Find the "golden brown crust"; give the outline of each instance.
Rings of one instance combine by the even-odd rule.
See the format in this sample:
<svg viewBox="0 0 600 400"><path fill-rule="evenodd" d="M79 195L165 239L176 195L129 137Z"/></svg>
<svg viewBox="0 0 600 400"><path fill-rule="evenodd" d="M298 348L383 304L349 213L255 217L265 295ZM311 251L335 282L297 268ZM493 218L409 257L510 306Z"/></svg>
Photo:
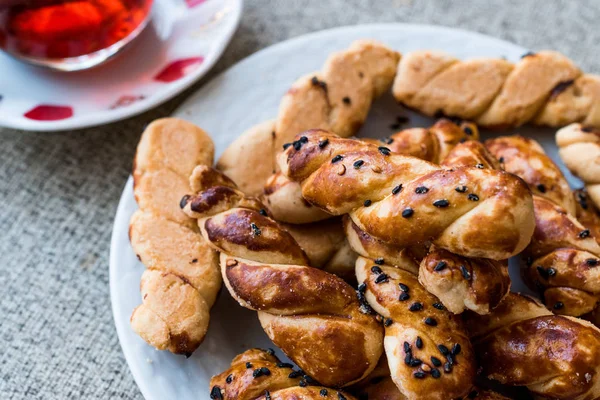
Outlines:
<svg viewBox="0 0 600 400"><path fill-rule="evenodd" d="M504 259L521 251L528 243L534 227L533 210L530 191L522 181L510 174L489 169L472 168L442 169L434 164L411 157L392 154L387 149L350 139L343 139L322 129L305 132L298 140L303 143L297 150L291 147L281 154L279 161L283 173L302 184L304 198L328 212L336 215L348 213L360 228L376 238L400 247L410 247L431 241L441 247L466 256ZM407 218L405 211L408 207L414 212ZM363 162L359 169L353 166L358 160ZM455 190L464 186L468 187L464 192ZM332 186L344 190L331 190Z"/></svg>
<svg viewBox="0 0 600 400"><path fill-rule="evenodd" d="M483 375L507 385L527 386L530 391L546 398L565 399L596 399L600 394L600 330L586 321L571 317L551 315L541 304L527 297L512 292L492 313L486 316L468 315L467 322Z"/></svg>
<svg viewBox="0 0 600 400"><path fill-rule="evenodd" d="M187 178L197 164L212 164L214 147L210 137L201 129L185 121L172 118L166 118L152 122L142 134L134 162L134 193L140 209L131 216L129 232L131 244L137 256L148 269L143 274L141 284L142 304L135 309L131 317L132 328L148 343L161 350L166 349L174 353L190 355L201 343L208 328L210 309L214 303L221 285L216 253L198 233L197 226L179 208L180 197L190 190Z"/></svg>
<svg viewBox="0 0 600 400"><path fill-rule="evenodd" d="M353 288L336 276L308 266L308 258L291 234L260 210L240 206L243 202L236 198L226 208L218 195L220 186L199 187L199 192L182 200L183 209L190 215L199 217L198 222L202 235L210 244L221 252L221 269L225 284L232 296L244 307L259 311L259 319L268 336L309 375L327 386L340 387L361 379L373 369L382 351L382 329L373 316L362 313ZM199 199L207 206L194 213L189 206ZM204 167L197 175L220 174L216 170ZM215 182L219 180L206 178L200 181Z"/></svg>
<svg viewBox="0 0 600 400"><path fill-rule="evenodd" d="M437 298L426 291L419 283L416 276L412 273L402 269L383 264L377 264L371 259L359 257L356 264L357 281L364 283L359 288L371 307L384 318L385 334L384 344L392 379L402 393L409 399L441 399L454 398L466 395L472 387L475 374L474 354L460 318L449 313L439 302Z"/></svg>
<svg viewBox="0 0 600 400"><path fill-rule="evenodd" d="M440 114L474 120L480 125L490 127L506 127L519 126L530 121L537 124L556 126L584 120L591 124L599 123L600 92L597 77L581 75L580 70L566 57L556 52L548 51L527 54L515 64L502 59L484 58L462 61L441 52L418 51L404 55L400 62L393 88L394 97L407 106L430 116ZM574 97L579 101L571 101Z"/></svg>

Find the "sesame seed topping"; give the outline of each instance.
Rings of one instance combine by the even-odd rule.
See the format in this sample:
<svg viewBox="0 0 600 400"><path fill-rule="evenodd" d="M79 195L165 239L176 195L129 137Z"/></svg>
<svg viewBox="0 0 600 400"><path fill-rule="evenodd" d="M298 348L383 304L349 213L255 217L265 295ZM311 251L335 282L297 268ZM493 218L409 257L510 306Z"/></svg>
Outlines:
<svg viewBox="0 0 600 400"><path fill-rule="evenodd" d="M247 369L253 368L252 367L252 363L248 362L245 364L245 365Z"/></svg>
<svg viewBox="0 0 600 400"><path fill-rule="evenodd" d="M387 156L391 154L391 150L388 148L383 146L381 146L377 148L381 154L385 156Z"/></svg>
<svg viewBox="0 0 600 400"><path fill-rule="evenodd" d="M441 366L442 364L441 360L439 358L432 356L431 357L431 361L434 366L437 367Z"/></svg>
<svg viewBox="0 0 600 400"><path fill-rule="evenodd" d="M460 344L458 343L456 343L452 348L451 353L455 356L459 354L460 354L462 348Z"/></svg>
<svg viewBox="0 0 600 400"><path fill-rule="evenodd" d="M261 208L259 211L259 213L263 216L268 216L268 215L265 209Z"/></svg>
<svg viewBox="0 0 600 400"><path fill-rule="evenodd" d="M426 317L428 318L425 318L424 323L430 326L437 326L437 322L434 318L430 317Z"/></svg>
<svg viewBox="0 0 600 400"><path fill-rule="evenodd" d="M416 340L415 345L418 349L422 349L423 345L423 341L422 341L421 337L417 336Z"/></svg>
<svg viewBox="0 0 600 400"><path fill-rule="evenodd" d="M383 283L387 283L389 280L389 278L387 274L383 273L379 275L378 275L374 282L377 284Z"/></svg>
<svg viewBox="0 0 600 400"><path fill-rule="evenodd" d="M289 363L288 363L281 362L276 364L278 368L293 368L293 365Z"/></svg>
<svg viewBox="0 0 600 400"><path fill-rule="evenodd" d="M444 261L439 261L434 268L434 271L437 272L441 271L447 267L447 263Z"/></svg>
<svg viewBox="0 0 600 400"><path fill-rule="evenodd" d="M329 394L328 393L327 389L322 389L320 391L320 395L323 397L325 397Z"/></svg>
<svg viewBox="0 0 600 400"><path fill-rule="evenodd" d="M292 146L292 143L286 143L284 144L283 145L283 150L285 150L291 146Z"/></svg>
<svg viewBox="0 0 600 400"><path fill-rule="evenodd" d="M434 200L433 205L436 207L440 208L444 208L449 206L449 201L445 199L440 199L435 201Z"/></svg>
<svg viewBox="0 0 600 400"><path fill-rule="evenodd" d="M332 164L336 163L340 161L344 158L342 155L336 155L336 156L332 158L331 162Z"/></svg>
<svg viewBox="0 0 600 400"><path fill-rule="evenodd" d="M228 384L232 382L233 378L232 374L231 374L229 375L228 375L226 379L226 383L228 383Z"/></svg>
<svg viewBox="0 0 600 400"><path fill-rule="evenodd" d="M424 186L420 186L415 189L415 193L420 194L424 194L428 192L430 190L426 187Z"/></svg>
<svg viewBox="0 0 600 400"><path fill-rule="evenodd" d="M342 100L344 104L349 105L351 104L351 100L350 98L346 96L346 98L345 96Z"/></svg>
<svg viewBox="0 0 600 400"><path fill-rule="evenodd" d="M470 127L466 126L463 129L463 130L468 136L472 136L473 135L473 131Z"/></svg>
<svg viewBox="0 0 600 400"><path fill-rule="evenodd" d="M544 184L538 184L537 187L538 191L542 192L540 193L544 193L546 192L546 188Z"/></svg>
<svg viewBox="0 0 600 400"><path fill-rule="evenodd" d="M356 169L360 169L360 168L364 163L364 161L362 160L358 160L353 163L353 167Z"/></svg>
<svg viewBox="0 0 600 400"><path fill-rule="evenodd" d="M439 310L445 310L445 306L442 304L437 302L432 304L433 307Z"/></svg>
<svg viewBox="0 0 600 400"><path fill-rule="evenodd" d="M445 356L449 354L450 354L450 352L448 348L444 345L442 344L440 344L437 346L439 351Z"/></svg>
<svg viewBox="0 0 600 400"><path fill-rule="evenodd" d="M469 280L470 280L472 275L470 274L472 273L468 271L468 269L463 265L460 266L461 273L464 279Z"/></svg>
<svg viewBox="0 0 600 400"><path fill-rule="evenodd" d="M376 265L371 267L371 271L376 274L380 274L382 273L382 269L378 266Z"/></svg>
<svg viewBox="0 0 600 400"><path fill-rule="evenodd" d="M386 318L384 321L384 326L387 327L388 327L393 324L393 320L389 318Z"/></svg>
<svg viewBox="0 0 600 400"><path fill-rule="evenodd" d="M223 398L220 387L216 386L213 386L213 387L210 394L210 399L217 400L223 400Z"/></svg>
<svg viewBox="0 0 600 400"><path fill-rule="evenodd" d="M560 302L556 302L553 306L554 309L558 310L564 308L564 303L559 301Z"/></svg>
<svg viewBox="0 0 600 400"><path fill-rule="evenodd" d="M401 192L402 188L403 188L402 184L398 184L400 185L395 186L392 191L392 194L395 195Z"/></svg>
<svg viewBox="0 0 600 400"><path fill-rule="evenodd" d="M436 368L433 368L431 372L431 376L436 379L438 379L442 376L441 375L440 371Z"/></svg>
<svg viewBox="0 0 600 400"><path fill-rule="evenodd" d="M403 218L409 218L414 214L414 210L411 208L405 208L402 212L402 214L401 214Z"/></svg>
<svg viewBox="0 0 600 400"><path fill-rule="evenodd" d="M294 141L293 144L294 149L297 151L299 151L300 150L302 146L302 142L298 141Z"/></svg>
<svg viewBox="0 0 600 400"><path fill-rule="evenodd" d="M412 359L412 353L408 352L407 352L404 359L404 363L409 366L411 365Z"/></svg>
<svg viewBox="0 0 600 400"><path fill-rule="evenodd" d="M474 166L479 169L483 169L484 167L485 166L481 163L479 163Z"/></svg>
<svg viewBox="0 0 600 400"><path fill-rule="evenodd" d="M471 194L473 193L469 194L468 194L467 198L469 199L467 200L474 201L479 201L479 196L475 194Z"/></svg>
<svg viewBox="0 0 600 400"><path fill-rule="evenodd" d="M382 265L384 264L384 259L380 257L374 260L375 264Z"/></svg>
<svg viewBox="0 0 600 400"><path fill-rule="evenodd" d="M403 344L403 348L405 352L406 353L410 353L411 351L411 347L409 343L405 341Z"/></svg>
<svg viewBox="0 0 600 400"><path fill-rule="evenodd" d="M322 149L328 145L329 141L328 139L325 139L318 142L318 146L321 150Z"/></svg>
<svg viewBox="0 0 600 400"><path fill-rule="evenodd" d="M407 292L409 292L409 287L406 285L402 283L399 283L399 287L402 291Z"/></svg>
<svg viewBox="0 0 600 400"><path fill-rule="evenodd" d="M423 372L421 371L417 371L413 373L413 377L417 379L424 379L426 376L427 375Z"/></svg>
<svg viewBox="0 0 600 400"><path fill-rule="evenodd" d="M372 203L372 201L368 199L366 200L365 200L363 204L365 208L366 207L369 207Z"/></svg>
<svg viewBox="0 0 600 400"><path fill-rule="evenodd" d="M409 299L410 297L409 293L403 292L399 295L399 300L401 301L405 301Z"/></svg>
<svg viewBox="0 0 600 400"><path fill-rule="evenodd" d="M467 186L466 186L462 185L464 186L459 186L455 188L455 192L456 191L460 193L464 193L468 190Z"/></svg>
<svg viewBox="0 0 600 400"><path fill-rule="evenodd" d="M585 261L588 266L597 266L600 262L598 259L596 259L590 258Z"/></svg>
<svg viewBox="0 0 600 400"><path fill-rule="evenodd" d="M586 238L590 236L590 234L591 234L589 229L585 229L578 234L579 238Z"/></svg>
<svg viewBox="0 0 600 400"><path fill-rule="evenodd" d="M303 144L307 143L308 142L308 138L305 136L301 136L303 137L300 137L299 141Z"/></svg>
<svg viewBox="0 0 600 400"><path fill-rule="evenodd" d="M410 363L411 368L412 367L416 367L421 365L422 363L422 361L421 360L417 358L413 358Z"/></svg>
<svg viewBox="0 0 600 400"><path fill-rule="evenodd" d="M260 236L262 232L261 231L259 227L254 223L252 223L250 224L252 231L253 235L256 236Z"/></svg>
<svg viewBox="0 0 600 400"><path fill-rule="evenodd" d="M416 302L410 305L409 310L410 311L414 312L419 311L423 309L423 307L422 303L418 302Z"/></svg>

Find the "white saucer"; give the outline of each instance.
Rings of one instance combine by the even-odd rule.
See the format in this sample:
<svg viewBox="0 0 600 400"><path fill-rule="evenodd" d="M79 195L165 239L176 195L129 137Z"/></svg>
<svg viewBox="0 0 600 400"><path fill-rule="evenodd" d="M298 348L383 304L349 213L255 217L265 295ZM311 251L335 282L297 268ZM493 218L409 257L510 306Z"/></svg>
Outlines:
<svg viewBox="0 0 600 400"><path fill-rule="evenodd" d="M528 50L507 42L472 32L431 26L396 24L379 24L347 27L314 33L281 43L254 54L215 78L184 103L174 115L198 124L211 134L215 142L218 155L241 133L252 125L276 116L280 99L297 77L318 70L331 52L347 48L353 40L363 38L377 39L402 52L407 52L418 49L442 49L462 58L479 56L504 57L515 61ZM244 309L235 303L225 288L211 314L211 324L206 340L190 359L154 350L132 332L129 323L130 312L140 303L139 282L144 267L136 258L130 247L127 234L129 218L136 208L130 178L122 195L115 220L111 246L110 285L115 322L122 347L134 377L147 400L169 399L189 400L208 398L210 377L225 370L233 357L247 348L272 346L258 323L255 312ZM394 132L389 127L398 115L409 116L412 126L429 126L433 121L405 110L395 103L389 95L376 102L359 136L385 137ZM553 159L558 161L553 130L524 128L518 131L540 141ZM519 275L518 266L511 263L511 273L514 291L527 291Z"/></svg>
<svg viewBox="0 0 600 400"><path fill-rule="evenodd" d="M0 126L35 131L51 131L81 128L113 122L141 113L171 98L184 90L208 72L222 54L238 25L242 9L242 0L155 0L152 21L140 36L112 60L91 70L65 73L24 64L0 51Z"/></svg>

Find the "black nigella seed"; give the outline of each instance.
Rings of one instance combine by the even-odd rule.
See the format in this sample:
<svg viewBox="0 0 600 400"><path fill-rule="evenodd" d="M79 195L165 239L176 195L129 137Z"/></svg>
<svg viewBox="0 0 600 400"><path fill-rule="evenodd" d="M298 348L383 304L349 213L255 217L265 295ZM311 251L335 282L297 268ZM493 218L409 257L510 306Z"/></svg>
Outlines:
<svg viewBox="0 0 600 400"><path fill-rule="evenodd" d="M308 143L308 138L306 136L302 136L299 140L302 144Z"/></svg>
<svg viewBox="0 0 600 400"><path fill-rule="evenodd" d="M398 184L400 185L395 186L392 191L392 194L395 195L401 192L402 188L402 184Z"/></svg>
<svg viewBox="0 0 600 400"><path fill-rule="evenodd" d="M391 154L391 150L389 148L382 146L381 145L378 149L381 154L387 156Z"/></svg>
<svg viewBox="0 0 600 400"><path fill-rule="evenodd" d="M578 234L579 238L586 238L590 236L590 230L587 229L582 231Z"/></svg>
<svg viewBox="0 0 600 400"><path fill-rule="evenodd" d="M255 223L251 223L250 225L252 230L253 235L258 236L262 235L261 234L261 231Z"/></svg>
<svg viewBox="0 0 600 400"><path fill-rule="evenodd" d="M210 394L210 399L217 400L221 400L223 399L220 387L216 386L213 386L213 387Z"/></svg>
<svg viewBox="0 0 600 400"><path fill-rule="evenodd" d="M484 167L485 166L481 163L479 163L474 166L479 169L483 169Z"/></svg>
<svg viewBox="0 0 600 400"><path fill-rule="evenodd" d="M365 283L361 283L358 287L358 291L361 293L364 293L366 290L366 285Z"/></svg>
<svg viewBox="0 0 600 400"><path fill-rule="evenodd" d="M479 199L478 195L474 194L470 193L472 194L468 194L467 198L469 199L467 200L474 201L479 201Z"/></svg>
<svg viewBox="0 0 600 400"><path fill-rule="evenodd" d="M556 270L553 268L550 267L546 269L547 274L550 278L551 277L556 275Z"/></svg>
<svg viewBox="0 0 600 400"><path fill-rule="evenodd" d="M441 375L440 371L436 368L435 368L431 370L431 376L436 379L437 379L441 377Z"/></svg>
<svg viewBox="0 0 600 400"><path fill-rule="evenodd" d="M299 151L301 149L302 145L303 144L299 141L294 141L293 144L294 149L297 151Z"/></svg>
<svg viewBox="0 0 600 400"><path fill-rule="evenodd" d="M402 283L399 283L399 287L402 291L407 292L409 292L409 287L406 285Z"/></svg>
<svg viewBox="0 0 600 400"><path fill-rule="evenodd" d="M538 191L542 192L540 193L544 193L546 192L546 188L545 185L541 184L538 184L537 187Z"/></svg>
<svg viewBox="0 0 600 400"><path fill-rule="evenodd" d="M374 282L377 284L384 283L388 282L389 278L387 274L383 273L378 275Z"/></svg>
<svg viewBox="0 0 600 400"><path fill-rule="evenodd" d="M443 304L439 303L435 302L437 303L433 303L433 307L439 310L445 310L445 306Z"/></svg>
<svg viewBox="0 0 600 400"><path fill-rule="evenodd" d="M386 144L392 144L394 142L394 138L390 138L392 137L388 138L385 141Z"/></svg>
<svg viewBox="0 0 600 400"><path fill-rule="evenodd" d="M454 361L454 356L452 354L448 354L447 356L446 354L446 358L448 362L452 365L454 364L455 360Z"/></svg>
<svg viewBox="0 0 600 400"><path fill-rule="evenodd" d="M263 216L268 216L268 215L266 211L266 210L261 208L259 211L259 213Z"/></svg>
<svg viewBox="0 0 600 400"><path fill-rule="evenodd" d="M401 301L405 301L409 299L410 297L409 293L403 292L399 295L399 300Z"/></svg>
<svg viewBox="0 0 600 400"><path fill-rule="evenodd" d="M285 150L291 146L292 146L292 143L286 143L284 144L283 145L283 149Z"/></svg>
<svg viewBox="0 0 600 400"><path fill-rule="evenodd" d="M599 263L599 261L600 260L591 258L586 260L586 264L589 266L597 266Z"/></svg>
<svg viewBox="0 0 600 400"><path fill-rule="evenodd" d="M562 309L564 307L564 303L559 301L554 304L553 308L557 310Z"/></svg>
<svg viewBox="0 0 600 400"><path fill-rule="evenodd" d="M547 270L541 266L537 266L536 269L541 277L548 279L547 278L549 277Z"/></svg>
<svg viewBox="0 0 600 400"><path fill-rule="evenodd" d="M461 350L462 349L460 344L458 343L456 343L452 348L451 353L455 356L459 354L460 354Z"/></svg>
<svg viewBox="0 0 600 400"><path fill-rule="evenodd" d="M307 385L306 381L302 380L301 379L298 385L301 387L306 387Z"/></svg>
<svg viewBox="0 0 600 400"><path fill-rule="evenodd" d="M232 382L233 378L232 374L231 374L229 375L228 375L226 379L226 383L228 383L228 384Z"/></svg>
<svg viewBox="0 0 600 400"><path fill-rule="evenodd" d="M417 336L416 340L415 345L418 349L422 349L423 345L423 341L422 341L421 337Z"/></svg>
<svg viewBox="0 0 600 400"><path fill-rule="evenodd" d="M410 363L411 368L412 367L416 367L421 365L422 363L422 361L421 360L417 358L413 358Z"/></svg>
<svg viewBox="0 0 600 400"><path fill-rule="evenodd" d="M380 274L382 273L382 269L378 266L376 265L371 267L371 271L376 274Z"/></svg>
<svg viewBox="0 0 600 400"><path fill-rule="evenodd" d="M312 76L311 82L313 85L318 86L324 90L327 90L327 86L326 82L322 81L320 81L315 75L313 78Z"/></svg>
<svg viewBox="0 0 600 400"><path fill-rule="evenodd" d="M440 344L437 346L439 351L445 356L449 354L450 354L450 352L448 348L444 345L442 344Z"/></svg>
<svg viewBox="0 0 600 400"><path fill-rule="evenodd" d="M428 192L430 190L426 187L424 186L420 186L415 189L415 193L420 194L424 194Z"/></svg>
<svg viewBox="0 0 600 400"><path fill-rule="evenodd" d="M411 208L407 208L403 210L401 215L402 215L403 218L409 218L414 214L414 210Z"/></svg>
<svg viewBox="0 0 600 400"><path fill-rule="evenodd" d="M318 146L321 150L322 149L328 145L329 141L328 139L325 139L318 142Z"/></svg>
<svg viewBox="0 0 600 400"><path fill-rule="evenodd" d="M289 363L285 363L282 362L278 363L277 362L277 367L280 368L293 368L293 365Z"/></svg>
<svg viewBox="0 0 600 400"><path fill-rule="evenodd" d="M302 371L292 371L288 376L288 378L293 379L298 377L302 375Z"/></svg>
<svg viewBox="0 0 600 400"><path fill-rule="evenodd" d="M463 130L468 136L472 136L473 135L473 131L470 127L466 126L463 129Z"/></svg>
<svg viewBox="0 0 600 400"><path fill-rule="evenodd" d="M445 199L440 199L435 201L434 200L433 205L436 207L440 208L444 208L449 206L449 201Z"/></svg>
<svg viewBox="0 0 600 400"><path fill-rule="evenodd" d="M189 195L184 195L181 199L179 204L181 209L185 208L185 205L186 207L188 200L192 197Z"/></svg>
<svg viewBox="0 0 600 400"><path fill-rule="evenodd" d="M338 400L347 400L347 399L341 392L337 392Z"/></svg>
<svg viewBox="0 0 600 400"><path fill-rule="evenodd" d="M407 353L411 353L411 347L409 343L405 341L403 344L403 348L406 354Z"/></svg>
<svg viewBox="0 0 600 400"><path fill-rule="evenodd" d="M313 385L318 385L318 383L315 379L308 375L304 375L303 378L308 384Z"/></svg>
<svg viewBox="0 0 600 400"><path fill-rule="evenodd" d="M259 368L253 371L253 377L256 378L261 377L263 375L262 368Z"/></svg>
<svg viewBox="0 0 600 400"><path fill-rule="evenodd" d="M419 311L423 309L423 307L422 303L418 302L416 302L410 305L412 306L409 307L409 311L416 312L414 311Z"/></svg>
<svg viewBox="0 0 600 400"><path fill-rule="evenodd" d="M365 208L366 207L369 207L372 203L372 201L368 199L366 200L365 200L363 204Z"/></svg>
<svg viewBox="0 0 600 400"><path fill-rule="evenodd" d="M384 321L384 326L387 327L388 327L393 324L393 320L389 318L386 318Z"/></svg>
<svg viewBox="0 0 600 400"><path fill-rule="evenodd" d="M322 389L320 391L320 395L323 397L325 397L329 394L328 393L327 389Z"/></svg>
<svg viewBox="0 0 600 400"><path fill-rule="evenodd" d="M331 163L336 163L342 160L343 158L343 156L341 155L336 155L336 156L332 158Z"/></svg>
<svg viewBox="0 0 600 400"><path fill-rule="evenodd" d="M374 260L375 264L379 265L383 265L384 263L384 259L380 257Z"/></svg>
<svg viewBox="0 0 600 400"><path fill-rule="evenodd" d="M471 279L471 274L464 265L461 265L460 267L461 273L464 279L469 280Z"/></svg>
<svg viewBox="0 0 600 400"><path fill-rule="evenodd" d="M359 169L364 163L364 161L362 160L358 160L353 163L353 167L356 169Z"/></svg>
<svg viewBox="0 0 600 400"><path fill-rule="evenodd" d="M447 264L445 261L439 261L434 268L434 271L437 272L441 271L446 268Z"/></svg>
<svg viewBox="0 0 600 400"><path fill-rule="evenodd" d="M460 193L464 193L468 190L466 186L462 185L464 186L459 186L455 188L455 191Z"/></svg>
<svg viewBox="0 0 600 400"><path fill-rule="evenodd" d="M342 100L344 104L349 105L351 104L351 100L350 98L346 96L346 98L345 96Z"/></svg>
<svg viewBox="0 0 600 400"><path fill-rule="evenodd" d="M531 51L529 51L525 53L521 56L521 59L528 57L534 56L537 54Z"/></svg>
<svg viewBox="0 0 600 400"><path fill-rule="evenodd" d="M440 367L442 364L441 360L439 358L432 356L431 355L431 360L432 364L436 367Z"/></svg>
<svg viewBox="0 0 600 400"><path fill-rule="evenodd" d="M405 355L404 362L405 364L410 366L412 361L412 353L408 352Z"/></svg>
<svg viewBox="0 0 600 400"><path fill-rule="evenodd" d="M428 317L424 319L425 324L426 324L430 326L437 326L437 322L434 318L430 317Z"/></svg>
<svg viewBox="0 0 600 400"><path fill-rule="evenodd" d="M265 400L272 400L269 390L265 390Z"/></svg>
<svg viewBox="0 0 600 400"><path fill-rule="evenodd" d="M417 371L413 373L413 377L417 379L424 379L426 376L427 375L423 372L421 371Z"/></svg>
<svg viewBox="0 0 600 400"><path fill-rule="evenodd" d="M248 362L245 364L245 365L247 369L252 368L252 363Z"/></svg>
<svg viewBox="0 0 600 400"><path fill-rule="evenodd" d="M261 374L266 376L270 376L271 375L271 371L266 367L261 367L260 370L261 370Z"/></svg>
<svg viewBox="0 0 600 400"><path fill-rule="evenodd" d="M448 362L447 361L444 365L444 372L449 373L452 371L452 364Z"/></svg>

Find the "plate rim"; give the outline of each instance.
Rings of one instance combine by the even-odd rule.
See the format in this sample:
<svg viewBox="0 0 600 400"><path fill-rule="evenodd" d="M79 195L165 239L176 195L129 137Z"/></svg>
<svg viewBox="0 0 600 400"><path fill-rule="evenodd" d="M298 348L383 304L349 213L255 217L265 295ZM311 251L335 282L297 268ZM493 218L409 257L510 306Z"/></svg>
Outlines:
<svg viewBox="0 0 600 400"><path fill-rule="evenodd" d="M72 130L79 130L117 122L133 117L157 107L170 100L187 89L207 74L221 57L232 39L239 26L243 9L243 0L230 0L234 6L232 10L233 21L230 28L224 35L220 36L214 49L211 53L213 57L207 57L199 67L188 75L169 85L161 96L149 96L147 101L142 100L121 109L111 110L109 114L102 112L96 112L76 118L71 118L60 121L38 121L22 119L0 120L0 128L23 130L30 132L52 132Z"/></svg>
<svg viewBox="0 0 600 400"><path fill-rule="evenodd" d="M446 32L460 33L478 37L490 41L496 42L500 45L508 45L520 48L526 53L527 48L512 42L478 32L460 28L418 23L370 23L366 24L348 25L306 33L268 46L240 60L215 76L188 96L171 114L171 116L181 115L189 105L194 102L199 93L208 85L215 81L217 81L234 68L287 46L322 35L339 34L358 28L365 29L374 28L384 30L402 28L411 28L421 30L437 31L441 33ZM124 348L122 336L128 326L120 325L117 319L116 290L115 282L118 262L116 251L118 234L123 229L118 229L119 218L123 218L127 202L133 200L133 178L130 173L121 194L113 223L113 228L111 236L109 264L109 289L114 321L120 345L128 366L141 393L146 400L157 400L159 396L148 392L149 388L144 385L141 374L133 360L133 352Z"/></svg>

